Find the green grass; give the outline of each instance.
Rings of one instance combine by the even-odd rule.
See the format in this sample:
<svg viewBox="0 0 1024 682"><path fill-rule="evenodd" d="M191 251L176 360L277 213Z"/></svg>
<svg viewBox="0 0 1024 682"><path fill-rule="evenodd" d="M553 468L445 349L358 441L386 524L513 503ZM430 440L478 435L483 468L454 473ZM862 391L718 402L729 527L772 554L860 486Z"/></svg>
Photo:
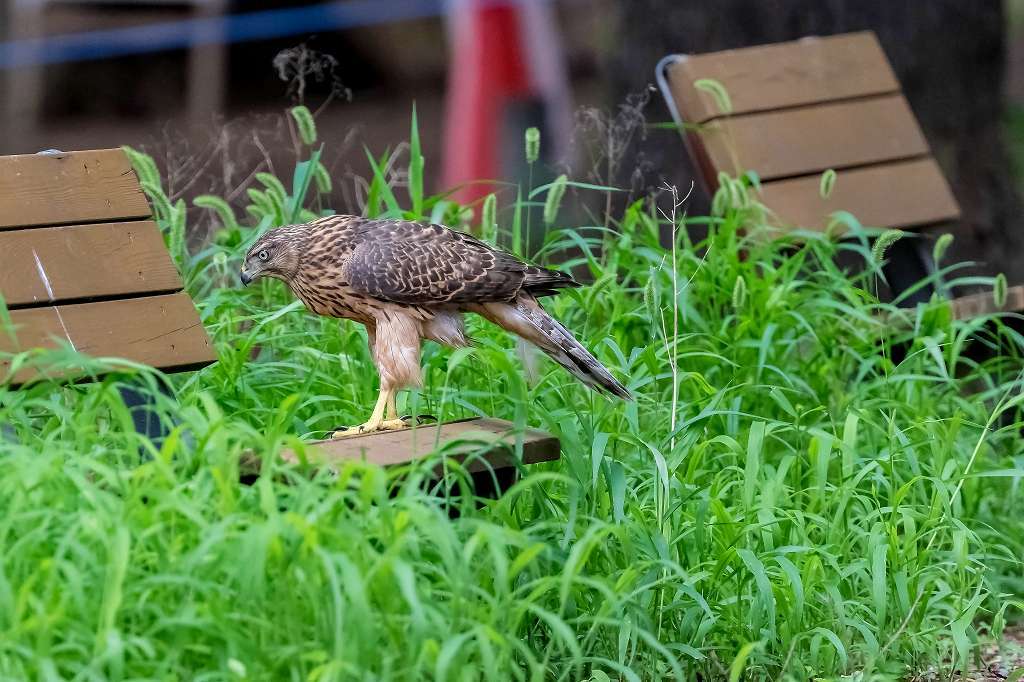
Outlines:
<svg viewBox="0 0 1024 682"><path fill-rule="evenodd" d="M0 422L10 426L0 443L0 678L13 680L672 679L803 679L861 673L864 679L898 679L915 670L969 665L980 641L1020 615L1024 550L1021 337L1005 319L953 324L941 302L909 312L907 326L883 321L896 312L875 298L881 253L848 215L856 238L839 243L813 234L783 242L745 238L739 228L759 219L741 184L728 184L717 216L686 221L709 232L698 244L677 229L674 249L662 248L657 235L673 221L641 201L604 226L553 231L536 257L587 273L593 285L552 299L550 307L636 393L636 403L608 402L548 362L536 386L527 385L507 335L476 321L470 326L478 345L465 353L425 346L426 387L408 398L407 410L453 418L485 413L550 430L563 440L562 460L529 468L520 482L498 501L479 501L455 489L460 471L432 487L424 482L432 463L398 472L352 463L332 475L274 461L274 451L366 416L376 394L376 378L360 327L304 313L278 281L238 289L236 271L246 243L270 225L311 216L329 191L314 155L282 183L265 177L240 227L213 198L197 202L219 212L225 227L213 244L187 248L184 206L162 201L155 169L136 159L172 248L219 353L220 362L192 375L173 375L175 399L159 399L160 414L177 426L159 447L136 435L116 389L126 373L71 387L40 383L18 390L0 386ZM440 221L465 214L445 198L391 188L381 167L370 188L369 214L396 213L410 205ZM252 449L271 462L252 487L238 484L240 460ZM15 361L62 365L86 362L68 349L19 355ZM499 206L502 241L518 225L524 204ZM836 266L838 251L852 252L867 264L860 274ZM156 375L140 368L134 380L152 384Z"/></svg>

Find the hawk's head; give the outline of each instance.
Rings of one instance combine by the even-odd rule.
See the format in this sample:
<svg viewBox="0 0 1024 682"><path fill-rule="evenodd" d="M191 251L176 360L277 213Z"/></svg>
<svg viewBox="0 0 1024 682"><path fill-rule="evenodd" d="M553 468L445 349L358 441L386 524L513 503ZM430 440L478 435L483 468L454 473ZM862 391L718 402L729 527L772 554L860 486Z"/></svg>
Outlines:
<svg viewBox="0 0 1024 682"><path fill-rule="evenodd" d="M287 282L293 278L298 271L305 234L304 226L288 226L268 231L255 242L246 254L240 273L241 282L245 285L261 277L273 277Z"/></svg>

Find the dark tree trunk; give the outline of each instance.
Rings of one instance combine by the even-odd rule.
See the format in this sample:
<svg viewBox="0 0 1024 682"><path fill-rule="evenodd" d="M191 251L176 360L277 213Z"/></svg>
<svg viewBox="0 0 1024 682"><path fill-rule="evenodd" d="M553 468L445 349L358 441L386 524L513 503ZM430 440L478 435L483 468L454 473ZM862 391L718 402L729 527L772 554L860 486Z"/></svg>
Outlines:
<svg viewBox="0 0 1024 682"><path fill-rule="evenodd" d="M869 29L876 32L962 208L963 220L952 230L956 237L948 258L981 261L983 273L1005 272L1011 283L1024 281L1024 266L1021 203L1014 186L1001 128L1005 66L1004 11L1001 0L718 0L714 2L689 2L678 0L632 0L620 2L617 17L619 48L609 59L610 101L615 102L653 82L653 67L661 57L670 53L698 53L795 39L809 35L824 35ZM690 184L683 145L671 143L666 132L653 132L643 144L643 154L677 184ZM670 120L661 98L654 97L647 113L649 122Z"/></svg>

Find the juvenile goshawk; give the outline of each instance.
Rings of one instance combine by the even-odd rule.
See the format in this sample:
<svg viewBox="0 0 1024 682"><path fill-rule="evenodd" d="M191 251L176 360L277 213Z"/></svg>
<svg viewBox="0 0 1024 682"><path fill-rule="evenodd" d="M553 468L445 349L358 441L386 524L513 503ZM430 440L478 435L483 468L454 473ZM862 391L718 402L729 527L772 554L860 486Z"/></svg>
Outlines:
<svg viewBox="0 0 1024 682"><path fill-rule="evenodd" d="M624 399L632 397L623 385L556 320L543 309L537 298L557 294L560 288L580 286L568 274L530 265L471 236L440 225L396 220L374 220L339 214L304 224L272 229L260 237L248 251L240 274L243 285L263 276L283 280L310 311L322 315L354 320L366 325L371 353L380 375L380 394L369 420L353 430L358 433L406 427L396 412L396 392L421 384L420 347L423 338L453 347L468 346L462 314L473 312L534 344L587 385Z"/></svg>

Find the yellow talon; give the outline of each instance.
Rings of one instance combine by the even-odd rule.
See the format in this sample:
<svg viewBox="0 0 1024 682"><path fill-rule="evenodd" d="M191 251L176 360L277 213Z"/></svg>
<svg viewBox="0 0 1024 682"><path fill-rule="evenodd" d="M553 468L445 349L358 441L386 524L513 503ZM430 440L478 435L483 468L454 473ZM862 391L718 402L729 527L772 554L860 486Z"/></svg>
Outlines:
<svg viewBox="0 0 1024 682"><path fill-rule="evenodd" d="M410 428L410 424L400 419L394 419L392 420L383 420L375 424L369 422L343 430L335 431L331 434L331 439L340 439L353 436L377 432L394 431Z"/></svg>
<svg viewBox="0 0 1024 682"><path fill-rule="evenodd" d="M356 435L385 431L393 431L408 428L410 424L397 417L397 413L395 397L395 391L382 388L377 402L369 420L362 424L349 429L336 431L331 434L331 439L340 439ZM385 420L385 410L388 414Z"/></svg>

